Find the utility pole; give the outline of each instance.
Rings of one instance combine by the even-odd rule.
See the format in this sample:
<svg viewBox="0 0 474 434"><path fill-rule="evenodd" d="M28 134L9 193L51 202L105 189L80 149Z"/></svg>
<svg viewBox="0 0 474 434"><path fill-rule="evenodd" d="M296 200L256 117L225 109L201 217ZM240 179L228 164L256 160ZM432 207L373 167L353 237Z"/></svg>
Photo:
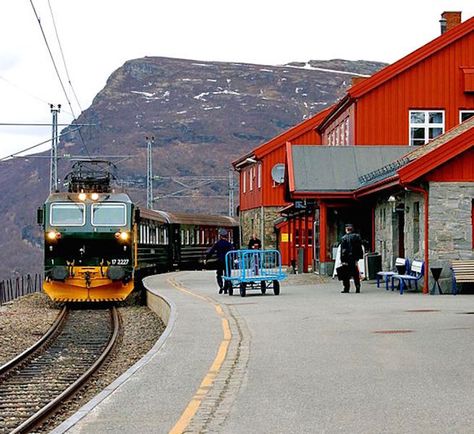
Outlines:
<svg viewBox="0 0 474 434"><path fill-rule="evenodd" d="M233 170L229 170L228 195L228 207L229 207L228 211L228 215L231 217L235 216L234 215L234 177Z"/></svg>
<svg viewBox="0 0 474 434"><path fill-rule="evenodd" d="M146 201L148 209L153 209L153 187L152 183L153 179L152 166L152 145L154 142L154 137L146 137L147 143L147 199Z"/></svg>
<svg viewBox="0 0 474 434"><path fill-rule="evenodd" d="M61 107L60 103L56 106L50 103L50 107L52 115L52 142L50 164L50 193L58 191L58 172L57 168L58 158L58 120L58 114L60 111Z"/></svg>

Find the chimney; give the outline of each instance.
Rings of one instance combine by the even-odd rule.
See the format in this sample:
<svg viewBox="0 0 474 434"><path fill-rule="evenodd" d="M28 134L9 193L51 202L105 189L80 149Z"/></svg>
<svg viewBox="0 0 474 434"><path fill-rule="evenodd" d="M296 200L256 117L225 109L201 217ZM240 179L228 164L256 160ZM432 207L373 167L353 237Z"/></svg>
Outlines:
<svg viewBox="0 0 474 434"><path fill-rule="evenodd" d="M461 12L459 11L446 11L441 14L442 18L440 20L441 30L441 34L446 33L444 32L448 31L457 25L461 23Z"/></svg>

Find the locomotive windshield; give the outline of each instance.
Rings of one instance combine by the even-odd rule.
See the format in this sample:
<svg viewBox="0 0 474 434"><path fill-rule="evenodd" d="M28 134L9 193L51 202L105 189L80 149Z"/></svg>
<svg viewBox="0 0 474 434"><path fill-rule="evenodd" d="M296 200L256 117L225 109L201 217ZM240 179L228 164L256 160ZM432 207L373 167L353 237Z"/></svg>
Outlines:
<svg viewBox="0 0 474 434"><path fill-rule="evenodd" d="M125 204L92 204L92 224L96 226L122 226L126 225L126 208Z"/></svg>
<svg viewBox="0 0 474 434"><path fill-rule="evenodd" d="M85 208L84 204L68 203L55 203L51 205L51 225L64 226L83 226L85 223Z"/></svg>

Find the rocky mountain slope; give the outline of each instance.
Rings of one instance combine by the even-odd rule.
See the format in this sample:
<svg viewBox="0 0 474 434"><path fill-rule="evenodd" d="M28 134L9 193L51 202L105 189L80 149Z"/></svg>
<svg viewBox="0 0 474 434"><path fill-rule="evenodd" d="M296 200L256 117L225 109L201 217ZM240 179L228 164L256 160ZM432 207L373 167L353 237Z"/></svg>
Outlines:
<svg viewBox="0 0 474 434"><path fill-rule="evenodd" d="M128 61L110 76L104 89L98 93L90 107L82 113L76 122L94 124L79 131L73 126L64 129L58 154L67 157L60 160L59 171L62 180L71 167L67 156L127 156L127 158L110 158L118 163L119 177L124 180L133 198L143 204L145 200L146 136L154 137L153 163L154 174L163 177L197 175L227 175L232 160L331 104L342 95L354 76L371 74L385 65L378 62L337 60L325 61L295 62L280 66L198 61L155 57L148 57ZM5 162L0 166L0 214L3 224L0 233L0 279L40 268L42 236L35 223L36 208L47 197L49 170L47 159L32 158ZM227 202L225 198L214 197L204 201L199 195L219 196L227 194L225 183L209 185L200 191L194 191L185 199L159 199L154 207L163 209L202 212L227 212ZM177 184L166 178L154 182L155 196L163 196L177 191Z"/></svg>

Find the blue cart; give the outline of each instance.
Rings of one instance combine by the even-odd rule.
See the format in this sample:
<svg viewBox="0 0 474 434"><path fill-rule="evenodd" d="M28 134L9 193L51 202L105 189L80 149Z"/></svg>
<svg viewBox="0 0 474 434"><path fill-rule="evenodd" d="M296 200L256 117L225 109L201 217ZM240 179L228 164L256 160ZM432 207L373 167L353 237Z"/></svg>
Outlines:
<svg viewBox="0 0 474 434"><path fill-rule="evenodd" d="M286 277L286 273L282 272L280 251L275 250L234 250L230 251L226 254L224 282L224 288L229 295L233 295L234 288L238 288L242 297L245 297L247 289L259 289L263 295L268 289L273 289L274 295L280 295L280 281Z"/></svg>

